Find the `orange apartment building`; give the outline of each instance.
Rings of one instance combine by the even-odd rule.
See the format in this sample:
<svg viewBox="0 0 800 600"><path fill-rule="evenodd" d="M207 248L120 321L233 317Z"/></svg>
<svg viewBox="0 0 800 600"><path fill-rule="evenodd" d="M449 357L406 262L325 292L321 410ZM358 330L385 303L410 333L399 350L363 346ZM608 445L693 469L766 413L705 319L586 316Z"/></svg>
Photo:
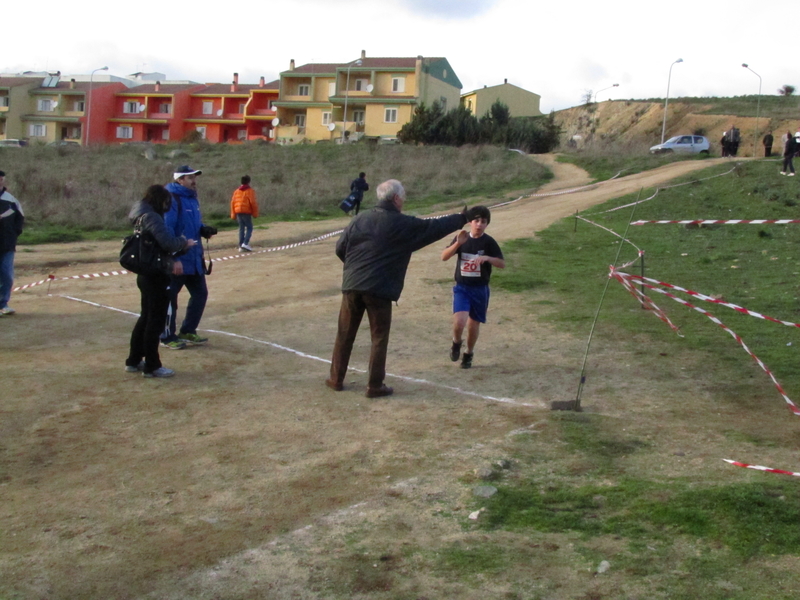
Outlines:
<svg viewBox="0 0 800 600"><path fill-rule="evenodd" d="M234 79L230 85L220 84L208 84L203 89L190 93L190 106L189 115L185 120L187 131L197 130L203 138L213 143L239 142L256 139L268 140L272 138L272 121L277 114L273 104L278 97L279 81L265 83L263 76L257 85L239 84L238 74L234 72Z"/></svg>

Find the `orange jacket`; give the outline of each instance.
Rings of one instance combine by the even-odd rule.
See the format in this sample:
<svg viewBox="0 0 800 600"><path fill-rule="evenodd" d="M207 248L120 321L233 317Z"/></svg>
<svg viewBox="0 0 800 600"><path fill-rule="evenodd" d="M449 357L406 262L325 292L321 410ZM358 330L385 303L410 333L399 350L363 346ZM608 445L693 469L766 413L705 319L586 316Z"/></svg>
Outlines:
<svg viewBox="0 0 800 600"><path fill-rule="evenodd" d="M231 201L231 219L235 219L237 213L247 214L251 214L253 218L258 217L258 206L253 188L248 185L242 185L234 191Z"/></svg>

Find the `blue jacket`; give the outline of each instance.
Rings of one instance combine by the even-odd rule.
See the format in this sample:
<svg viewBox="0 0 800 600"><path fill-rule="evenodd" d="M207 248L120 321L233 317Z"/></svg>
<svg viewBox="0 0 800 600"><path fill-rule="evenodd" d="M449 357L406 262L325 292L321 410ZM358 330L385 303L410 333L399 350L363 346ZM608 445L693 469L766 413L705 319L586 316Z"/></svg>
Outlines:
<svg viewBox="0 0 800 600"><path fill-rule="evenodd" d="M177 258L182 262L184 275L204 275L202 240L200 234L200 229L203 225L198 198L196 192L176 182L172 182L165 186L172 195L172 201L170 209L164 216L164 221L168 229L177 237L182 235L187 239L195 239L198 243L189 249L181 256ZM180 215L177 209L181 206Z"/></svg>

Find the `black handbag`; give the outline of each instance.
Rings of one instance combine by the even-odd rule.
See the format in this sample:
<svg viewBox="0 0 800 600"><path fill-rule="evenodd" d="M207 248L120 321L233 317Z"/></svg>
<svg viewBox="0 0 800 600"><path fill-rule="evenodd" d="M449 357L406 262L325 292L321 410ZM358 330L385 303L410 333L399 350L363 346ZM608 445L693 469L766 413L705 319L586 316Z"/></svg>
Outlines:
<svg viewBox="0 0 800 600"><path fill-rule="evenodd" d="M150 233L141 229L142 217L141 215L135 222L133 234L126 237L123 241L120 257L120 263L122 267L131 272L144 275L153 275L157 274L168 275L172 272L171 261Z"/></svg>
<svg viewBox="0 0 800 600"><path fill-rule="evenodd" d="M352 193L339 204L340 209L347 213L351 211L356 203L357 199L356 194Z"/></svg>

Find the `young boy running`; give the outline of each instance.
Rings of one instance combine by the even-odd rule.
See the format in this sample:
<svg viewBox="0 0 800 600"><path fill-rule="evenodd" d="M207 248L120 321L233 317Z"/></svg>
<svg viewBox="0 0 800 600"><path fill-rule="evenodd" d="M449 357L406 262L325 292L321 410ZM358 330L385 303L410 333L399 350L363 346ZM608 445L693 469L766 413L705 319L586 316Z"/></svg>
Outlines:
<svg viewBox="0 0 800 600"><path fill-rule="evenodd" d="M442 252L442 261L449 260L452 256L457 255L455 274L456 283L453 289L453 340L449 358L455 362L460 358L463 341L462 336L465 326L467 330L467 347L462 357L460 368L471 368L474 349L479 333L480 324L485 323L490 294L489 285L492 268L506 268L502 252L496 241L490 236L484 233L491 219L489 208L482 206L474 206L468 215L470 231L461 230L449 246Z"/></svg>

